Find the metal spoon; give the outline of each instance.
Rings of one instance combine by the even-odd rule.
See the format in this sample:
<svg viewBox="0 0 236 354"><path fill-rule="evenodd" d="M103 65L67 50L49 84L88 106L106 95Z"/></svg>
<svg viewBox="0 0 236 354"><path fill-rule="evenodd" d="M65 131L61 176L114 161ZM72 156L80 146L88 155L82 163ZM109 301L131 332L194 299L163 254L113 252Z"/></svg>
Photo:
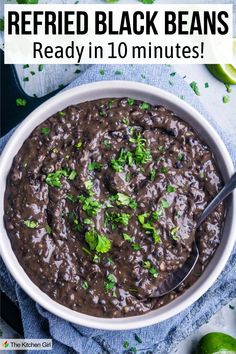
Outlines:
<svg viewBox="0 0 236 354"><path fill-rule="evenodd" d="M199 256L199 252L197 244L195 239L192 245L192 250L189 257L183 266L175 271L166 279L161 283L159 287L154 293L149 296L149 298L154 298L162 296L172 291L180 285L189 275L192 271L198 260ZM215 209L219 205L236 187L236 171L230 179L223 188L210 203L203 212L200 217L198 221L196 227L196 231L202 223Z"/></svg>

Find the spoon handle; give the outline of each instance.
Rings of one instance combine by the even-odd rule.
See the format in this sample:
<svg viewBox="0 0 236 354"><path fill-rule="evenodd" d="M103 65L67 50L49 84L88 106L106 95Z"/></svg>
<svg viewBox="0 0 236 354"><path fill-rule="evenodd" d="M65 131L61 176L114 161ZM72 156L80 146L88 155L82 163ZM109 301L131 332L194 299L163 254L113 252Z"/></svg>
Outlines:
<svg viewBox="0 0 236 354"><path fill-rule="evenodd" d="M226 197L236 188L236 171L225 185L219 193L210 203L206 208L200 217L197 224L197 228L199 227L201 223L205 220Z"/></svg>

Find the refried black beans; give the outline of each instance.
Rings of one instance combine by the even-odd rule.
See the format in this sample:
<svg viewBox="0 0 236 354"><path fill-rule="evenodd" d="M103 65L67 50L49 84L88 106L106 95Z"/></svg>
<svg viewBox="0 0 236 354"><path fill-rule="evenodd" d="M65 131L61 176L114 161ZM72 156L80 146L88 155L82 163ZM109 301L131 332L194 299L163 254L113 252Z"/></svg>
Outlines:
<svg viewBox="0 0 236 354"><path fill-rule="evenodd" d="M155 299L148 298L163 280L186 261L191 250L192 241L196 237L195 226L198 218L206 206L222 187L222 181L213 156L208 147L190 126L165 107L158 105L154 106L131 98L111 99L106 98L71 106L47 119L34 130L16 155L8 177L5 199L5 224L14 251L21 265L34 283L54 300L76 311L100 317L118 317L140 315L170 302L194 283L204 270L219 244L224 215L224 206L220 205L202 225L198 231L200 259L191 276L176 290L165 296Z"/></svg>

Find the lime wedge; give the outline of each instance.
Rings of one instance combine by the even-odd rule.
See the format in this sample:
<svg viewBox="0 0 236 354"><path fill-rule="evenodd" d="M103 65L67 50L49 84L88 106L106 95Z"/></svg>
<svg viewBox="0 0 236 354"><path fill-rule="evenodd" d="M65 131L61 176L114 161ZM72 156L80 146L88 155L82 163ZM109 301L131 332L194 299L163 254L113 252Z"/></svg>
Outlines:
<svg viewBox="0 0 236 354"><path fill-rule="evenodd" d="M211 332L213 333L209 333L203 337L202 338L199 343L198 346L197 350L197 354L236 354L236 339L226 334L218 332Z"/></svg>
<svg viewBox="0 0 236 354"><path fill-rule="evenodd" d="M234 60L234 64L208 64L207 67L208 69L213 75L215 77L226 84L236 84L236 38L234 38L233 41L233 50Z"/></svg>

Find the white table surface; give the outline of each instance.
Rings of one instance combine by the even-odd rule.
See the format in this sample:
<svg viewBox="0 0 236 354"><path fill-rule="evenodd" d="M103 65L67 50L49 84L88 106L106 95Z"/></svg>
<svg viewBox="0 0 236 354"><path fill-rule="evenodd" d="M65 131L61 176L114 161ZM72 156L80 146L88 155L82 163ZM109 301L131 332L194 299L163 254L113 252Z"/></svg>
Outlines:
<svg viewBox="0 0 236 354"><path fill-rule="evenodd" d="M186 77L187 82L196 81L200 89L201 93L200 99L206 108L211 114L225 133L229 135L234 143L236 150L236 86L232 86L232 93L227 93L224 85L212 77L203 65L175 65L172 70ZM75 70L79 68L83 71L83 66L79 67L74 65L46 65L43 71L39 73L36 66L31 65L29 69L23 69L21 65L16 67L23 87L28 94L36 94L39 96L47 93L57 88L61 84L66 84L70 82L80 74L75 74ZM179 345L174 352L177 354L191 354L198 340L206 333L213 331L220 331L236 336L236 299L230 303L235 309L231 309L228 304L212 317L209 323L203 325L200 329L196 331ZM3 337L13 338L17 334L8 326L2 322L0 326L3 332ZM224 104L222 99L224 95L230 95L230 103ZM51 1L40 1L44 3L60 2L53 0ZM22 81L25 76L29 77L29 82ZM35 71L36 75L34 77L28 72ZM209 88L204 87L205 82L209 82ZM73 1L64 1L64 3L73 3ZM224 1L207 1L215 3ZM15 3L11 0L4 3ZM205 1L198 0L198 4ZM82 0L79 2L92 2ZM179 3L179 1L171 1L174 3ZM157 2L166 2L162 0ZM0 10L0 18L2 16ZM131 0L130 2L136 2Z"/></svg>

